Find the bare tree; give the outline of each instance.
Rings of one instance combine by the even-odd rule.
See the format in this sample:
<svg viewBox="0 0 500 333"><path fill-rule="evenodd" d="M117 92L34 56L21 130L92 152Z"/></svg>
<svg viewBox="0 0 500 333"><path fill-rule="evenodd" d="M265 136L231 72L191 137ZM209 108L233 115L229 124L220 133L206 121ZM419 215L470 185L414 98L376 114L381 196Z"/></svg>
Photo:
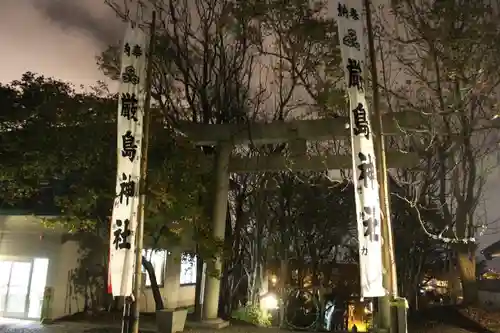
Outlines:
<svg viewBox="0 0 500 333"><path fill-rule="evenodd" d="M446 223L438 233L428 233L432 237L450 243L455 253L456 264L460 274L465 302L474 303L477 299L477 288L475 282L475 255L476 245L474 238L478 224L476 211L491 164L489 157L496 145L497 139L490 122L494 114L499 83L498 40L498 14L484 1L436 1L402 0L394 1L391 8L379 8L379 42L383 75L382 88L385 94L387 107L391 111L414 111L422 116L422 125L420 133L406 135L405 142L395 141L391 143L418 153L422 159L418 168L399 171L396 180L407 188L405 199L417 209L436 207ZM421 220L421 227L427 230L434 221Z"/></svg>
<svg viewBox="0 0 500 333"><path fill-rule="evenodd" d="M180 120L206 124L215 123L249 123L253 121L283 121L293 118L337 115L339 106L346 106L343 92L336 87L342 76L339 54L336 48L336 30L333 20L324 17L326 2L301 0L286 4L282 1L196 0L147 0L141 2L145 12L154 8L160 19L154 57L153 97L165 122L175 127ZM260 280L271 240L268 235L274 228L272 224L278 220L286 220L288 212L283 210L278 214L268 214L270 202L279 200L269 194L264 185L271 180L279 188L283 180L279 175L254 174L233 176L227 221L225 271L222 275L225 292L226 316L230 311L242 283L249 285L248 300L255 302L259 292ZM109 77L118 78L119 47L113 45L97 59L101 68ZM233 153L245 156L287 153L286 145L275 145L239 147ZM129 0L105 0L122 18L133 18ZM316 256L321 255L321 249L309 250ZM305 174L300 182L294 181L293 185L304 184ZM286 223L279 223L281 227L288 228ZM205 147L206 153L211 151L211 147Z"/></svg>
<svg viewBox="0 0 500 333"><path fill-rule="evenodd" d="M246 28L250 19L236 13L231 1L197 0L164 0L145 2L144 6L150 10L154 9L159 17L159 23L154 59L153 98L163 111L163 117L173 125L180 119L203 123L245 122L256 115L260 110L262 97L260 83L253 74L256 69L255 61L259 53L250 42L249 32ZM98 62L105 72L111 75L119 67L109 61L120 58L111 56L118 48L112 47L99 58ZM122 17L127 18L126 6L120 6L117 0L105 0Z"/></svg>

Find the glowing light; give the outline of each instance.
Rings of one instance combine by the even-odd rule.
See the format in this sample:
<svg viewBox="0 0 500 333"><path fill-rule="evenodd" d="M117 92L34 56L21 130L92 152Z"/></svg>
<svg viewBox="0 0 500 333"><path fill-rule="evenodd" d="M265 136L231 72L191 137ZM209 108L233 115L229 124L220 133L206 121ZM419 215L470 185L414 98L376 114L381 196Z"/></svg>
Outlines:
<svg viewBox="0 0 500 333"><path fill-rule="evenodd" d="M260 300L260 304L263 309L268 310L277 309L278 307L278 300L277 296L271 293L267 293L269 294L265 294Z"/></svg>

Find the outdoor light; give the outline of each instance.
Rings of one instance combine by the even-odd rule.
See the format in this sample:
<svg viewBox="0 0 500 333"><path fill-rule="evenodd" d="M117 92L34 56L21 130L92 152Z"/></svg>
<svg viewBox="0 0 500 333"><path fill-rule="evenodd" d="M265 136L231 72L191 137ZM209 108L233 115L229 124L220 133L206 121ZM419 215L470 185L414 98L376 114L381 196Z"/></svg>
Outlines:
<svg viewBox="0 0 500 333"><path fill-rule="evenodd" d="M276 285L277 281L277 278L274 274L271 278L271 283L274 285Z"/></svg>
<svg viewBox="0 0 500 333"><path fill-rule="evenodd" d="M278 309L278 299L276 295L271 293L266 293L268 294L263 295L260 300L261 307L266 310Z"/></svg>

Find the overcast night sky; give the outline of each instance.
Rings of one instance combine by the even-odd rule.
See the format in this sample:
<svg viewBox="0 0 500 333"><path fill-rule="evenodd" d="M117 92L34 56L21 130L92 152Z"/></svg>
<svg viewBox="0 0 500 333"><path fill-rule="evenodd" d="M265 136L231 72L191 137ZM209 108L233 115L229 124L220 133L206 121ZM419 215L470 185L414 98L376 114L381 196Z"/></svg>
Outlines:
<svg viewBox="0 0 500 333"><path fill-rule="evenodd" d="M95 58L108 44L113 43L122 38L124 31L123 26L112 10L107 7L102 0L0 0L0 41L2 65L0 72L0 82L6 83L19 78L26 70L78 84L90 85L103 78L97 68ZM489 189L486 194L488 220L492 221L500 217L500 208L497 203L499 177L493 177L497 180L489 183ZM481 240L481 248L499 239L498 225L494 224ZM484 211L484 207L479 208Z"/></svg>
<svg viewBox="0 0 500 333"><path fill-rule="evenodd" d="M120 21L110 9L100 0L0 0L0 38L2 66L0 73L0 82L5 83L20 78L21 74L29 70L75 83L89 85L102 78L95 64L95 56L109 44L121 38L124 32Z"/></svg>

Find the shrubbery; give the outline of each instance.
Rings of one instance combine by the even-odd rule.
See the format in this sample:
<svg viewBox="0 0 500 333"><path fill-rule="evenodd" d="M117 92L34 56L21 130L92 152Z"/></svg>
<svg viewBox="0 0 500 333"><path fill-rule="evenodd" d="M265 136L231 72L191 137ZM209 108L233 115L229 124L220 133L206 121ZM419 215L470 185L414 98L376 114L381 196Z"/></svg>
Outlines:
<svg viewBox="0 0 500 333"><path fill-rule="evenodd" d="M247 306L240 308L233 312L232 318L242 321L250 323L258 326L267 327L271 326L271 321L272 317L269 311L261 309L258 305L247 305Z"/></svg>

